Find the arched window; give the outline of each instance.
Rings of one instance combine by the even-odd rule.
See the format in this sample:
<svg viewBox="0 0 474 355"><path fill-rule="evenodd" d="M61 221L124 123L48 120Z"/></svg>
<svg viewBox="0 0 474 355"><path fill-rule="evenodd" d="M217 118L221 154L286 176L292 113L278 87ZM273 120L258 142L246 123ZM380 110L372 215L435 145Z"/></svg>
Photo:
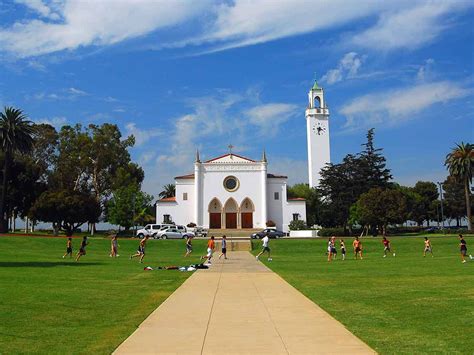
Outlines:
<svg viewBox="0 0 474 355"><path fill-rule="evenodd" d="M321 100L319 96L315 96L314 98L313 107L316 108L321 108Z"/></svg>

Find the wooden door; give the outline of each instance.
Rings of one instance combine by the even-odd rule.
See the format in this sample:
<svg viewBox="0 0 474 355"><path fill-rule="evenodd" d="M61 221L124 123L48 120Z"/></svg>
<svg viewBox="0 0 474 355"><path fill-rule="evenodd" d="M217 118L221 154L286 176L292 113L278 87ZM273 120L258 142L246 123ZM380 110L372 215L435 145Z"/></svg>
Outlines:
<svg viewBox="0 0 474 355"><path fill-rule="evenodd" d="M210 213L210 228L213 229L220 229L221 227L221 213Z"/></svg>
<svg viewBox="0 0 474 355"><path fill-rule="evenodd" d="M241 216L241 220L242 228L250 229L253 228L253 214L252 212L242 213Z"/></svg>
<svg viewBox="0 0 474 355"><path fill-rule="evenodd" d="M229 229L236 229L237 227L237 213L226 213L226 228Z"/></svg>

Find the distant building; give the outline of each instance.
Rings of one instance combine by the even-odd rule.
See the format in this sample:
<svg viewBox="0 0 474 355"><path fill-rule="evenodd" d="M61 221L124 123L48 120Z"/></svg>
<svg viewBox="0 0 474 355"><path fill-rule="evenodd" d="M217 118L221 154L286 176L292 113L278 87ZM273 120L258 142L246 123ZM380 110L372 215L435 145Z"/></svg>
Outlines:
<svg viewBox="0 0 474 355"><path fill-rule="evenodd" d="M259 162L230 152L222 156L202 162L197 152L194 167L194 172L187 175L175 177L176 197L162 199L157 201L156 208L157 223L168 222L185 225L192 222L204 227L214 229L242 229L265 228L267 221L272 220L277 228L287 231L289 222L297 219L306 221L305 199L287 199L287 176L271 174L267 172L267 160L264 152ZM309 186L319 187L320 171L330 160L329 129L329 110L325 102L323 90L315 82L308 94L309 102L306 112L308 157Z"/></svg>

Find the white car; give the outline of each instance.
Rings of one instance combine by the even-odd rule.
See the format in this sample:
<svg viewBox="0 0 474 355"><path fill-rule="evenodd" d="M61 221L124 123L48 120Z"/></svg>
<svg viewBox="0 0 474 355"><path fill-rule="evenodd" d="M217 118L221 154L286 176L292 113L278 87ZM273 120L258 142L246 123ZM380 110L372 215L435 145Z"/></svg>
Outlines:
<svg viewBox="0 0 474 355"><path fill-rule="evenodd" d="M155 238L157 233L164 228L167 227L172 226L168 224L148 224L142 229L137 230L136 236L140 238L140 239L146 236L152 237Z"/></svg>
<svg viewBox="0 0 474 355"><path fill-rule="evenodd" d="M185 227L183 228L178 228L184 226L171 226L166 228L165 228L158 232L156 236L156 238L167 239L182 239L186 237L186 235L193 235L194 237L194 233L190 232L187 232Z"/></svg>

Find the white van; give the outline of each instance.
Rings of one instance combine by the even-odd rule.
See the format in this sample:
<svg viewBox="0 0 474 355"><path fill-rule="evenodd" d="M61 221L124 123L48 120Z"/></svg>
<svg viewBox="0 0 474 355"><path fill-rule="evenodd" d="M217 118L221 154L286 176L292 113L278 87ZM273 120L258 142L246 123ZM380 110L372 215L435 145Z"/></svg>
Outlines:
<svg viewBox="0 0 474 355"><path fill-rule="evenodd" d="M173 225L169 224L149 224L144 227L144 228L137 230L136 234L139 239L143 238L146 236L156 238L157 233L164 228L171 226Z"/></svg>

